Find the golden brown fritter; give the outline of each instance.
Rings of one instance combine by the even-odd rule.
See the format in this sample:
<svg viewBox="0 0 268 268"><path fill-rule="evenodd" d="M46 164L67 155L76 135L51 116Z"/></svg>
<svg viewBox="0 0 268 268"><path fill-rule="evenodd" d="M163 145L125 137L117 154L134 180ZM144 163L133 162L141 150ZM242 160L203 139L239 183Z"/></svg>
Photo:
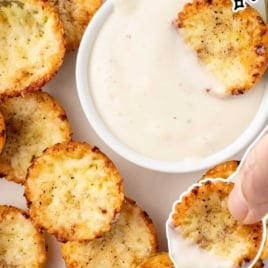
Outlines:
<svg viewBox="0 0 268 268"><path fill-rule="evenodd" d="M46 0L56 7L64 24L65 33L66 37L66 47L68 51L77 49L79 45L84 32L87 26L90 22L93 16L96 12L101 6L103 1L101 0Z"/></svg>
<svg viewBox="0 0 268 268"><path fill-rule="evenodd" d="M29 216L26 212L22 210L12 206L0 205L0 267L7 268L13 267L24 268L28 268L30 267L35 268L44 267L44 264L47 258L47 252L45 240L44 236L40 231L36 229L32 222L30 221Z"/></svg>
<svg viewBox="0 0 268 268"><path fill-rule="evenodd" d="M132 200L128 198L125 198L119 216L112 226L111 230L107 232L101 237L91 241L85 242L79 242L73 241L62 244L61 250L67 267L92 268L98 267L107 268L124 268L122 267L134 268L145 258L156 252L158 248L158 243L155 229L151 220L147 214Z"/></svg>
<svg viewBox="0 0 268 268"><path fill-rule="evenodd" d="M191 3L187 3L179 14L174 23L179 29L179 34L181 34L188 45L196 51L199 60L210 72L213 76L225 86L225 92L219 92L212 88L206 90L220 96L229 95L239 95L249 90L259 81L267 67L268 57L268 34L267 27L261 16L253 7L247 6L247 8L238 12L233 12L232 9L233 4L231 0L195 0Z"/></svg>
<svg viewBox="0 0 268 268"><path fill-rule="evenodd" d="M226 179L232 175L236 170L239 165L240 161L238 160L231 160L224 162L217 165L210 169L204 173L201 179L212 178L224 178Z"/></svg>
<svg viewBox="0 0 268 268"><path fill-rule="evenodd" d="M184 195L181 201L176 204L172 217L172 224L177 228L184 238L197 244L201 248L225 260L230 260L238 267L243 267L244 264L250 262L255 258L262 241L262 222L250 225L244 225L239 223L230 213L228 209L227 202L229 194L233 188L234 183L221 180L207 180L193 187L188 194Z"/></svg>
<svg viewBox="0 0 268 268"><path fill-rule="evenodd" d="M27 169L31 163L32 159L42 153L44 149L57 143L70 140L72 133L70 123L64 110L58 101L46 92L38 91L34 92L28 92L20 96L10 97L4 97L0 103L0 112L4 115L7 136L4 148L0 156L0 176L15 182L23 184L25 180Z"/></svg>
<svg viewBox="0 0 268 268"><path fill-rule="evenodd" d="M10 0L0 1L0 95L7 95L12 96L21 94L22 92L39 90L44 85L51 80L62 64L65 53L65 42L63 25L55 8L43 1L35 0L26 0L18 1Z"/></svg>
<svg viewBox="0 0 268 268"><path fill-rule="evenodd" d="M69 141L71 142L59 143L46 149L40 156L35 158L28 170L25 186L25 196L28 202L30 216L37 227L45 229L50 234L54 235L60 241L71 241L75 240L80 241L90 240L100 236L104 233L110 230L112 224L120 210L124 197L122 179L117 169L110 159L97 148L85 143L77 141Z"/></svg>

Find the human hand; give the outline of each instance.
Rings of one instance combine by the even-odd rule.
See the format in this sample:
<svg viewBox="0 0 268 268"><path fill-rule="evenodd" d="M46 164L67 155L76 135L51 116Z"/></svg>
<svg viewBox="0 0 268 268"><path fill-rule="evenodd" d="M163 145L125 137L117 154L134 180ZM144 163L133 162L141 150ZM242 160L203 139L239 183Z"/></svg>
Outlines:
<svg viewBox="0 0 268 268"><path fill-rule="evenodd" d="M240 170L238 182L236 184L229 197L228 204L229 209L231 213L236 219L245 224L249 224L254 223L262 219L268 212L268 134L267 134L261 138L251 150L247 156L246 160Z"/></svg>

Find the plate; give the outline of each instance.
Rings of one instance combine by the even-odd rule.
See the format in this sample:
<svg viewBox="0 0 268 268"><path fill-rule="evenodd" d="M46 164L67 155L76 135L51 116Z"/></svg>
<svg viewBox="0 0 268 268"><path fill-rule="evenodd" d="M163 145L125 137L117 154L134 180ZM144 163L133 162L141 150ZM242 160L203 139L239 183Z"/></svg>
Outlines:
<svg viewBox="0 0 268 268"><path fill-rule="evenodd" d="M178 199L180 193L185 191L189 186L197 181L205 171L185 174L169 174L148 170L134 165L123 159L108 148L97 136L89 124L83 113L77 94L75 79L75 74L76 52L69 52L66 56L63 65L51 82L47 84L44 90L48 92L58 100L64 108L71 123L73 131L73 139L87 142L98 147L111 158L121 173L124 180L124 187L125 195L135 200L140 207L147 212L154 224L157 231L160 250L167 250L167 241L165 233L165 223L171 209L174 201ZM26 209L26 203L23 194L24 191L23 186L7 181L4 179L0 179L0 204L14 205L20 208ZM61 256L59 244L52 236L46 234L48 245L48 261L45 268L64 268L65 264ZM239 154L235 158L240 159ZM268 262L265 266L268 267Z"/></svg>

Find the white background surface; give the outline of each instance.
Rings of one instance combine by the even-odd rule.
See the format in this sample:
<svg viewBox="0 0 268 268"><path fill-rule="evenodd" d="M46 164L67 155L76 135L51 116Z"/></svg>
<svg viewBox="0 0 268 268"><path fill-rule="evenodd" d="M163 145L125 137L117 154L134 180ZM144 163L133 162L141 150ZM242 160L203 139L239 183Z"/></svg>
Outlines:
<svg viewBox="0 0 268 268"><path fill-rule="evenodd" d="M64 108L71 123L73 131L73 140L85 141L97 146L110 157L117 166L124 179L125 195L135 200L150 216L156 228L158 235L160 250L167 250L167 242L165 234L165 222L171 209L173 202L179 197L180 193L186 190L189 186L197 181L204 172L202 171L190 174L169 174L156 172L144 169L133 165L121 158L109 149L96 135L87 121L80 106L76 90L75 81L75 65L76 53L67 53L64 64L58 73L53 79L45 88L53 96L59 101ZM6 181L5 179L0 179L0 204L14 205L21 208L26 208L25 200L23 194L23 187L14 183ZM59 249L59 245L52 236L47 235L49 250L49 257L46 268L58 268L65 267Z"/></svg>

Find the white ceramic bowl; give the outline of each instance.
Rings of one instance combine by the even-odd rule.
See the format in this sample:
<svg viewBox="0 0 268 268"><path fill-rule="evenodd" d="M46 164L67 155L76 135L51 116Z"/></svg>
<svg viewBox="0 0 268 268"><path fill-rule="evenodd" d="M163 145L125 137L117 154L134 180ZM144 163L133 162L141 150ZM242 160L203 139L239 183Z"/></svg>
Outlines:
<svg viewBox="0 0 268 268"><path fill-rule="evenodd" d="M248 145L260 131L266 122L268 111L268 86L265 90L263 98L255 117L246 130L242 133L240 137L231 144L222 150L205 158L201 161L194 164L186 163L161 161L150 158L132 150L115 137L103 122L96 109L94 103L91 93L88 78L88 67L91 50L98 32L101 28L106 18L113 11L113 2L112 1L106 1L93 18L85 32L78 51L76 67L76 79L78 94L82 107L87 118L92 127L100 138L112 149L120 156L139 166L153 170L172 173L181 173L192 172L206 169L233 157L234 156Z"/></svg>

